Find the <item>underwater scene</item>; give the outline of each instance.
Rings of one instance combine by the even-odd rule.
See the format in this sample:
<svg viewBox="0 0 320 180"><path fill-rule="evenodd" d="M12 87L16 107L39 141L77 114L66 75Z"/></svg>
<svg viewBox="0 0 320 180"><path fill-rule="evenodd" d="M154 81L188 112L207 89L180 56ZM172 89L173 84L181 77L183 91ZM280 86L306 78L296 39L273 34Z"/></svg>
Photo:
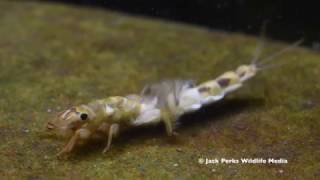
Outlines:
<svg viewBox="0 0 320 180"><path fill-rule="evenodd" d="M320 59L318 33L311 32L312 26L308 24L303 34L293 30L285 38L278 38L274 24L264 19L254 26L255 32L233 28L229 29L222 25L217 28L176 18L171 19L116 8L117 3L105 7L98 3L91 5L89 0L79 4L73 2L15 0L17 1L0 1L0 180L17 180L124 179L320 179ZM170 12L160 8L160 15ZM268 36L269 26L272 32Z"/></svg>

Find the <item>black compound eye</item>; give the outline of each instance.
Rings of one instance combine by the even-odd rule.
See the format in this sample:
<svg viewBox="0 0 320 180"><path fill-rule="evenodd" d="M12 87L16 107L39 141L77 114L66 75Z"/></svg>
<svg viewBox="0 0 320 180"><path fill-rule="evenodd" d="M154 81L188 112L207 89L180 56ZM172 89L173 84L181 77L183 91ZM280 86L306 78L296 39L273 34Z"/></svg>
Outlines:
<svg viewBox="0 0 320 180"><path fill-rule="evenodd" d="M81 120L87 120L88 118L88 114L84 113L83 112L80 116Z"/></svg>

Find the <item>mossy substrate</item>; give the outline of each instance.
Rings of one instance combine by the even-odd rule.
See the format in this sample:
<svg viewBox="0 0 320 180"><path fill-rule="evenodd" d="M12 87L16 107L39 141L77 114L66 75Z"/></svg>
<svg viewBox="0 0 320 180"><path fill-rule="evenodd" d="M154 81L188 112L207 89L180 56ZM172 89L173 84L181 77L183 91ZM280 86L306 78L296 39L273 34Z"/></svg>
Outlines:
<svg viewBox="0 0 320 180"><path fill-rule="evenodd" d="M320 57L319 53L303 48L298 48L275 59L276 62L286 62L279 68L269 69L261 73L242 88L219 103L209 106L198 112L182 118L178 130L179 136L174 141L166 136L163 126L135 129L120 136L106 155L102 155L103 143L91 144L80 148L68 158L60 160L54 156L66 141L43 137L44 125L54 113L70 106L113 95L125 95L131 93L138 93L144 84L162 79L177 78L193 79L199 82L213 78L227 70L234 69L241 64L249 63L257 43L258 39L238 33L233 34L208 30L203 28L142 17L134 17L110 11L55 4L22 1L10 2L2 1L0 5L0 167L0 179L108 179L112 178L129 179L182 179L237 178L246 179L250 178L269 179L277 178L288 179L320 179L320 107ZM230 158L237 159L246 157L251 158L283 158L288 160L288 164L198 164L198 158ZM288 45L278 42L269 42L264 50L265 57Z"/></svg>

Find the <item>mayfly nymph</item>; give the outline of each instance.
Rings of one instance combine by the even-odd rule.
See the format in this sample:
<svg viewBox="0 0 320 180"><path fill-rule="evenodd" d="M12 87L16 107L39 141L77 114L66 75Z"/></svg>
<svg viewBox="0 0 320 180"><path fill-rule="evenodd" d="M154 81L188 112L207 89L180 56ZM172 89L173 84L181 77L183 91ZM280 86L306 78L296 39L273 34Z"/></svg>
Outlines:
<svg viewBox="0 0 320 180"><path fill-rule="evenodd" d="M193 112L208 104L216 102L220 100L230 93L241 87L244 82L255 76L257 72L271 66L269 62L277 55L299 45L302 41L299 41L273 55L262 60L259 57L261 53L262 43L257 48L251 64L239 66L236 70L226 72L219 76L215 79L196 85L191 81L187 80L170 80L152 84L145 87L140 95L134 94L126 96L114 96L99 100L93 101L87 104L72 107L60 113L52 120L47 123L47 129L55 134L70 139L58 154L58 156L69 153L79 144L85 143L92 139L97 138L104 139L108 142L103 150L103 153L107 152L110 148L113 138L117 136L120 129L123 130L139 126L144 126L163 122L165 125L166 133L170 136L175 135L175 126L180 116L186 113Z"/></svg>

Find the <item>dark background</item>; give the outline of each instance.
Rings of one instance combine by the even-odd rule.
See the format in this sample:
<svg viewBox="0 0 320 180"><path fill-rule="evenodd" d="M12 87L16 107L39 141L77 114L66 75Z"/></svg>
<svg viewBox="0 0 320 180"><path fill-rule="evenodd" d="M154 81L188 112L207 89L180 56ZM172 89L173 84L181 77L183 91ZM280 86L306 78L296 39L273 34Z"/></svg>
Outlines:
<svg viewBox="0 0 320 180"><path fill-rule="evenodd" d="M267 37L283 41L290 43L299 39L304 38L304 45L308 46L316 50L320 50L320 6L312 1L268 0L170 0L161 0L157 1L147 0L47 0L51 1L85 6L89 6L116 10L128 13L161 18L174 21L200 25L215 30L219 30L231 32L242 32L248 34L259 35L263 22L267 21Z"/></svg>

